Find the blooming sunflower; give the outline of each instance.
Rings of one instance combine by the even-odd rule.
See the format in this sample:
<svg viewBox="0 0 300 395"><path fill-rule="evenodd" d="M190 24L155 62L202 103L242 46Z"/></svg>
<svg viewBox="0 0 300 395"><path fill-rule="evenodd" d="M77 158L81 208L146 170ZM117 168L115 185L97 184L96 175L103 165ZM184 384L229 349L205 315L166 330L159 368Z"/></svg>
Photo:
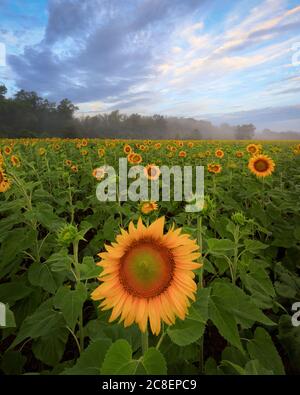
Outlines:
<svg viewBox="0 0 300 395"><path fill-rule="evenodd" d="M14 167L20 167L21 163L19 157L14 155L12 155L11 158L11 162Z"/></svg>
<svg viewBox="0 0 300 395"><path fill-rule="evenodd" d="M239 158L243 157L244 153L243 155L243 152L239 151L237 151L235 155L238 159Z"/></svg>
<svg viewBox="0 0 300 395"><path fill-rule="evenodd" d="M128 155L128 161L132 164L136 165L142 162L142 156L139 154L133 153L132 151L132 153Z"/></svg>
<svg viewBox="0 0 300 395"><path fill-rule="evenodd" d="M223 158L224 157L224 153L223 150L219 149L218 148L215 152L215 156L219 158Z"/></svg>
<svg viewBox="0 0 300 395"><path fill-rule="evenodd" d="M98 152L99 157L103 157L105 154L105 149L101 148L100 149L99 147Z"/></svg>
<svg viewBox="0 0 300 395"><path fill-rule="evenodd" d="M159 177L161 173L159 167L153 164L149 164L145 167L144 168L144 173L146 177L150 180L157 180Z"/></svg>
<svg viewBox="0 0 300 395"><path fill-rule="evenodd" d="M148 214L152 212L152 211L156 211L158 208L158 207L157 203L153 201L148 201L150 202L142 202L140 206L140 209L143 214Z"/></svg>
<svg viewBox="0 0 300 395"><path fill-rule="evenodd" d="M207 165L208 171L211 173L220 173L222 170L222 166L218 164L216 164L211 163Z"/></svg>
<svg viewBox="0 0 300 395"><path fill-rule="evenodd" d="M128 144L126 144L123 149L123 150L126 155L130 155L128 154L132 153L132 149L130 145Z"/></svg>
<svg viewBox="0 0 300 395"><path fill-rule="evenodd" d="M38 151L40 156L44 156L46 152L46 149L42 147L38 149L40 150Z"/></svg>
<svg viewBox="0 0 300 395"><path fill-rule="evenodd" d="M68 159L65 160L65 165L69 167L73 166L72 165L72 161Z"/></svg>
<svg viewBox="0 0 300 395"><path fill-rule="evenodd" d="M77 173L78 171L78 166L77 165L73 165L72 164L71 169L73 173Z"/></svg>
<svg viewBox="0 0 300 395"><path fill-rule="evenodd" d="M104 177L106 173L104 168L102 167L98 168L95 168L92 173L93 177L94 177L98 180L100 180Z"/></svg>
<svg viewBox="0 0 300 395"><path fill-rule="evenodd" d="M157 150L161 148L161 143L156 143L154 146L156 150L157 148Z"/></svg>
<svg viewBox="0 0 300 395"><path fill-rule="evenodd" d="M256 144L249 144L246 148L247 152L253 155L255 155L259 153L261 148L261 146Z"/></svg>
<svg viewBox="0 0 300 395"><path fill-rule="evenodd" d="M7 146L4 148L4 151L6 155L10 155L12 151L11 147Z"/></svg>
<svg viewBox="0 0 300 395"><path fill-rule="evenodd" d="M202 265L193 261L201 256L199 248L195 241L190 239L188 234L181 234L181 229L172 228L164 235L164 228L165 218L161 217L146 228L141 220L138 221L137 228L131 221L128 231L121 229L121 235L117 235L116 242L110 246L106 246L106 252L98 254L101 259L98 265L104 268L99 278L102 284L95 289L91 295L93 300L103 300L99 306L104 310L113 309L109 321L113 321L119 317L121 322L124 321L124 327L137 323L142 333L146 331L148 320L153 334L158 335L161 329L161 320L170 325L174 324L176 316L183 320L186 315L191 300L195 300L196 284L193 280L195 276L193 270L198 268Z"/></svg>
<svg viewBox="0 0 300 395"><path fill-rule="evenodd" d="M3 193L7 191L10 187L10 183L3 169L0 168L0 193Z"/></svg>
<svg viewBox="0 0 300 395"><path fill-rule="evenodd" d="M185 158L186 156L186 152L184 151L180 151L179 153L179 157Z"/></svg>
<svg viewBox="0 0 300 395"><path fill-rule="evenodd" d="M250 158L248 165L248 167L252 173L256 175L258 177L265 177L271 175L275 168L275 164L273 160L269 157L265 155L261 154L262 155L257 155Z"/></svg>

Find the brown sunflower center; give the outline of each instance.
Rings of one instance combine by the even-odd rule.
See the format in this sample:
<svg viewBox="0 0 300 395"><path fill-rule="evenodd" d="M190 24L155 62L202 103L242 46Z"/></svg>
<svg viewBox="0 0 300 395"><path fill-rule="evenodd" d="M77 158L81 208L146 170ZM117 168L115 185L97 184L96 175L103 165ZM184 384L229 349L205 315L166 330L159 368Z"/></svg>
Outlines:
<svg viewBox="0 0 300 395"><path fill-rule="evenodd" d="M267 170L268 170L269 166L268 162L262 159L260 159L254 162L254 166L255 170L257 170L259 172L263 172Z"/></svg>
<svg viewBox="0 0 300 395"><path fill-rule="evenodd" d="M168 288L172 280L175 263L172 255L168 249L150 240L143 240L132 245L131 247L122 258L120 270L120 280L125 289L131 294L137 297L146 298L151 298L159 295Z"/></svg>

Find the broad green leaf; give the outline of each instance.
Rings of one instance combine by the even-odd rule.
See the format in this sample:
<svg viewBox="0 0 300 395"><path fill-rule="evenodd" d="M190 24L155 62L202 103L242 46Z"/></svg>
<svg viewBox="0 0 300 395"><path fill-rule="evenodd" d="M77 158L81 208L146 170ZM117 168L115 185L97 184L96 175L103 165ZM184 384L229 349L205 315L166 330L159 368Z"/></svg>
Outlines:
<svg viewBox="0 0 300 395"><path fill-rule="evenodd" d="M95 264L94 258L90 256L85 256L87 257L84 257L82 262L80 265L80 278L81 280L85 280L89 279L96 278L101 274L102 268L101 268Z"/></svg>
<svg viewBox="0 0 300 395"><path fill-rule="evenodd" d="M126 375L131 375L136 373L139 363L137 360L132 360L132 349L130 344L125 340L121 339L113 343L107 352L101 369L101 374L106 375L119 375L121 374Z"/></svg>
<svg viewBox="0 0 300 395"><path fill-rule="evenodd" d="M69 327L73 330L76 324L78 318L82 310L85 301L87 297L87 292L85 286L81 283L79 283L74 291L64 286L60 287L56 294L54 298L54 306L59 309L60 309Z"/></svg>
<svg viewBox="0 0 300 395"><path fill-rule="evenodd" d="M233 250L235 246L234 242L228 239L209 239L207 240L208 248L208 252L214 255L225 255L233 251Z"/></svg>
<svg viewBox="0 0 300 395"><path fill-rule="evenodd" d="M39 286L41 287L50 293L54 294L56 291L58 286L53 273L52 273L48 264L46 263L40 263L34 262L30 267L28 271L28 278L31 284L35 286Z"/></svg>
<svg viewBox="0 0 300 395"><path fill-rule="evenodd" d="M17 281L0 284L0 301L3 303L9 303L11 306L15 302L26 297L27 296L32 292L31 288L24 284L24 280L22 281Z"/></svg>
<svg viewBox="0 0 300 395"><path fill-rule="evenodd" d="M167 332L172 341L176 344L180 346L185 346L190 344L196 341L203 335L205 328L206 323L208 316L208 303L210 292L210 288L204 288L197 291L197 299L195 303L193 303L185 320L181 321L182 320L177 319L175 324L169 327Z"/></svg>
<svg viewBox="0 0 300 395"><path fill-rule="evenodd" d="M89 345L83 352L77 360L75 365L71 368L66 369L61 373L64 375L100 375L100 369L104 360L104 358L111 344L111 340L106 338L103 339L99 339L89 344Z"/></svg>
<svg viewBox="0 0 300 395"><path fill-rule="evenodd" d="M147 374L152 375L163 375L167 374L167 369L166 362L163 356L160 351L153 347L152 347L147 350L147 351L143 357L142 360L143 367L144 367Z"/></svg>
<svg viewBox="0 0 300 395"><path fill-rule="evenodd" d="M26 356L22 355L20 351L14 351L10 350L10 351L5 352L1 359L1 365L0 365L3 372L7 375L18 375L22 374L23 367L26 361Z"/></svg>
<svg viewBox="0 0 300 395"><path fill-rule="evenodd" d="M248 362L247 363L245 366L245 375L274 375L273 371L271 370L266 369L262 366L258 360L252 360Z"/></svg>
<svg viewBox="0 0 300 395"><path fill-rule="evenodd" d="M48 365L53 366L57 365L60 361L63 355L69 332L66 328L61 327L54 330L51 334L47 336L41 337L34 342L32 347L35 357L43 362Z"/></svg>
<svg viewBox="0 0 300 395"><path fill-rule="evenodd" d="M268 248L269 246L257 240L245 239L247 240L244 240L245 249L250 252L254 253L260 250Z"/></svg>
<svg viewBox="0 0 300 395"><path fill-rule="evenodd" d="M265 369L270 370L276 375L284 375L285 373L283 364L281 359L276 349L270 336L266 330L260 327L255 330L254 339L247 343L247 348L252 360L258 360L259 362Z"/></svg>
<svg viewBox="0 0 300 395"><path fill-rule="evenodd" d="M13 348L21 342L27 338L35 339L36 338L45 336L49 336L57 329L64 326L64 320L62 314L53 310L50 306L50 299L37 309L36 312L26 318L22 324L16 338L11 345L10 348Z"/></svg>

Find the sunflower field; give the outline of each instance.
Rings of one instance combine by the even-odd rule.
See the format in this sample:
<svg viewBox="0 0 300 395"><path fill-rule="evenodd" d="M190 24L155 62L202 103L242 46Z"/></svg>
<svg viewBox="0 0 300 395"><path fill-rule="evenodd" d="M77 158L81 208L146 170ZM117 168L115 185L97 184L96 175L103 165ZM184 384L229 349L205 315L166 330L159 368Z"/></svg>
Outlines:
<svg viewBox="0 0 300 395"><path fill-rule="evenodd" d="M300 160L300 142L247 141L135 141L88 139L1 139L0 144L0 307L0 370L2 374L81 375L152 374L227 375L279 375L300 373ZM160 179L160 165L205 166L204 208L198 212L185 212L185 201L130 201L100 202L96 196L97 185L105 176L102 166L109 165L118 168L119 158L127 158L129 167L138 164L143 166L149 179Z"/></svg>

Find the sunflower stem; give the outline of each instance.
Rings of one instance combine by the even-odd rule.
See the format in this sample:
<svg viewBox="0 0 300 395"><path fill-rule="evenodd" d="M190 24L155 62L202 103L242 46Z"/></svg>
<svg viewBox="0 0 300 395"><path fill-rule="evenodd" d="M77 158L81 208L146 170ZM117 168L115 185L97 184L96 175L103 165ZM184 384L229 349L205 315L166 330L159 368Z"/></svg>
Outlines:
<svg viewBox="0 0 300 395"><path fill-rule="evenodd" d="M146 329L146 331L141 333L142 352L142 353L144 357L145 354L148 350L148 345L149 347L148 340L148 329Z"/></svg>

